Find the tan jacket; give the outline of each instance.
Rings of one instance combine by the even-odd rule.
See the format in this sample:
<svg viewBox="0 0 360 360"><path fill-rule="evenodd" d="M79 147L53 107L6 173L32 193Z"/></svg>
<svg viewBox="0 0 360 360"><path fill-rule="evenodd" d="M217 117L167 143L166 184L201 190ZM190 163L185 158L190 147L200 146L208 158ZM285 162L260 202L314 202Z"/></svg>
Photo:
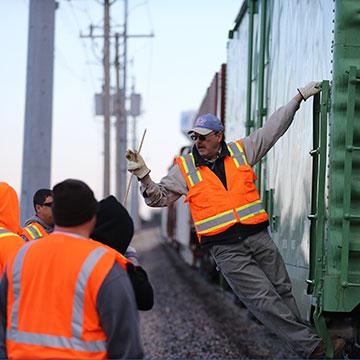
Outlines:
<svg viewBox="0 0 360 360"><path fill-rule="evenodd" d="M299 107L299 103L293 98L289 103L279 109L271 115L262 128L256 130L246 137L242 139L243 148L250 166L255 165L272 147L280 137L284 134L291 124L295 114ZM176 163L169 171L167 175L161 179L160 183L156 183L149 177L145 182L141 184L141 192L144 196L145 189L147 197L144 197L147 205L151 207L165 207L177 200L180 196L188 194L188 187L179 167Z"/></svg>

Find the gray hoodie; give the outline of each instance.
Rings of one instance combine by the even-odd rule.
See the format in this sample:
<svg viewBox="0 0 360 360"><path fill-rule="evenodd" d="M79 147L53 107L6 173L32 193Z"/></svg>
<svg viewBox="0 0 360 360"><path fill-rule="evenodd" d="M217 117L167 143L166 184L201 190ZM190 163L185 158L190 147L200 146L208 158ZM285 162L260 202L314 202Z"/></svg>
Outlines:
<svg viewBox="0 0 360 360"><path fill-rule="evenodd" d="M39 223L45 230L48 234L52 233L54 229L54 226L49 225L46 223L40 218L36 215L33 216L25 221L24 227L28 226L29 225L34 222Z"/></svg>

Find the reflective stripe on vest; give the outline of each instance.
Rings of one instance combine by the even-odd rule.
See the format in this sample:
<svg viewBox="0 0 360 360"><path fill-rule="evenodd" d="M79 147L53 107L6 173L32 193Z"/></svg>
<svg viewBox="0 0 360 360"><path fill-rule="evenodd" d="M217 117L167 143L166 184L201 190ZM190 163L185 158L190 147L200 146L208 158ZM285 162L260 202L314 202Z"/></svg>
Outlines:
<svg viewBox="0 0 360 360"><path fill-rule="evenodd" d="M262 204L261 200L258 200L254 202L243 206L238 208L236 208L237 213L241 221L251 217L261 213L264 213L265 211Z"/></svg>
<svg viewBox="0 0 360 360"><path fill-rule="evenodd" d="M4 228L0 228L0 238L4 237L18 235L14 233L12 232L11 232Z"/></svg>
<svg viewBox="0 0 360 360"><path fill-rule="evenodd" d="M33 241L34 240L38 239L44 236L42 234L36 225L34 224L35 225L30 225L25 228L25 231L29 233L29 234Z"/></svg>
<svg viewBox="0 0 360 360"><path fill-rule="evenodd" d="M87 341L81 340L83 325L84 299L85 293L85 289L89 276L97 263L103 255L107 252L105 248L99 247L92 251L85 260L81 268L76 282L73 306L72 311L72 337L57 336L45 334L33 333L22 331L18 331L18 321L20 294L20 284L21 271L24 257L26 252L35 242L28 242L19 251L14 261L12 272L13 280L14 302L11 315L11 328L7 332L7 339L19 343L68 349L73 349L78 351L97 352L106 352L106 341Z"/></svg>
<svg viewBox="0 0 360 360"><path fill-rule="evenodd" d="M181 161L186 173L186 175L191 187L192 187L198 183L203 180L203 179L199 170L195 165L194 157L192 153L185 156L180 156ZM232 158L237 168L241 165L248 165L248 163L244 152L239 142L232 142L227 145L229 151Z"/></svg>
<svg viewBox="0 0 360 360"><path fill-rule="evenodd" d="M191 153L185 156L180 156L182 163L186 173L187 178L191 186L193 186L202 181L202 177L199 170L195 165L195 163L193 155Z"/></svg>
<svg viewBox="0 0 360 360"><path fill-rule="evenodd" d="M211 231L228 224L232 223L236 223L236 217L233 210L230 210L225 212L208 218L194 223L198 234L204 234Z"/></svg>
<svg viewBox="0 0 360 360"><path fill-rule="evenodd" d="M227 146L231 156L235 163L236 167L238 167L241 165L247 165L248 163L244 152L239 142L232 142L228 144L227 145Z"/></svg>
<svg viewBox="0 0 360 360"><path fill-rule="evenodd" d="M236 217L233 210L230 210L214 216L213 216L197 222L195 222L196 229L198 234L202 235L221 227L225 226L232 223L236 223L237 221ZM266 211L263 208L261 200L256 201L235 209L240 220L241 221Z"/></svg>

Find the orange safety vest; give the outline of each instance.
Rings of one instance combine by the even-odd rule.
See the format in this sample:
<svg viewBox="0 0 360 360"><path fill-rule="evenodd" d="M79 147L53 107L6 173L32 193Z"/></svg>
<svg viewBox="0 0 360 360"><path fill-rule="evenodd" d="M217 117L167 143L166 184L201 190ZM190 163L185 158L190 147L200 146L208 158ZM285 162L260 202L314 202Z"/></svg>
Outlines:
<svg viewBox="0 0 360 360"><path fill-rule="evenodd" d="M11 256L24 244L24 241L19 235L12 232L8 230L3 227L0 227L0 280L5 267L6 263Z"/></svg>
<svg viewBox="0 0 360 360"><path fill-rule="evenodd" d="M32 222L23 229L23 231L22 236L26 238L27 241L35 240L43 237L47 235L48 234L44 228L43 226L36 222Z"/></svg>
<svg viewBox="0 0 360 360"><path fill-rule="evenodd" d="M268 218L267 214L263 207L255 184L256 176L253 170L247 161L242 145L241 141L238 141L227 144L230 156L225 157L224 164L227 183L227 190L223 185L220 179L206 166L202 166L196 167L193 155L191 153L185 156L178 157L176 161L179 166L187 184L189 190L184 201L189 203L190 209L198 237L201 242L201 235L211 236L223 232L232 226L236 223L249 224L257 224L266 221Z"/></svg>
<svg viewBox="0 0 360 360"><path fill-rule="evenodd" d="M100 321L96 308L96 303L98 292L105 278L116 261L126 270L126 259L114 250L90 239L77 238L71 234L55 233L36 241L27 242L8 263L7 273L8 285L7 322L6 347L9 359L61 358L74 359L104 359L107 355L106 342L107 338L101 326Z"/></svg>

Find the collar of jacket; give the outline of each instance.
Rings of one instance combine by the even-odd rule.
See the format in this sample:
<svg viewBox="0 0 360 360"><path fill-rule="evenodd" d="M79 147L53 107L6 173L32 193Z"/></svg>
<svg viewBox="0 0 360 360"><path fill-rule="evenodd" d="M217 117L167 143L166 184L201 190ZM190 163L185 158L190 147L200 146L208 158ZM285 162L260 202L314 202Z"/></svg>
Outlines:
<svg viewBox="0 0 360 360"><path fill-rule="evenodd" d="M212 165L212 163L208 161L205 160L199 153L195 145L193 145L192 149L192 153L194 157L195 165L196 167L201 166L208 166ZM226 156L230 156L229 149L228 151L227 145L224 140L223 140L221 144L221 149L219 155L215 161L219 160L217 159L222 159L226 157Z"/></svg>
<svg viewBox="0 0 360 360"><path fill-rule="evenodd" d="M53 232L54 228L54 227L47 224L40 218L36 215L33 216L27 220L26 219L25 226L26 226L30 225L32 222L36 222L40 224L45 230L48 234Z"/></svg>

